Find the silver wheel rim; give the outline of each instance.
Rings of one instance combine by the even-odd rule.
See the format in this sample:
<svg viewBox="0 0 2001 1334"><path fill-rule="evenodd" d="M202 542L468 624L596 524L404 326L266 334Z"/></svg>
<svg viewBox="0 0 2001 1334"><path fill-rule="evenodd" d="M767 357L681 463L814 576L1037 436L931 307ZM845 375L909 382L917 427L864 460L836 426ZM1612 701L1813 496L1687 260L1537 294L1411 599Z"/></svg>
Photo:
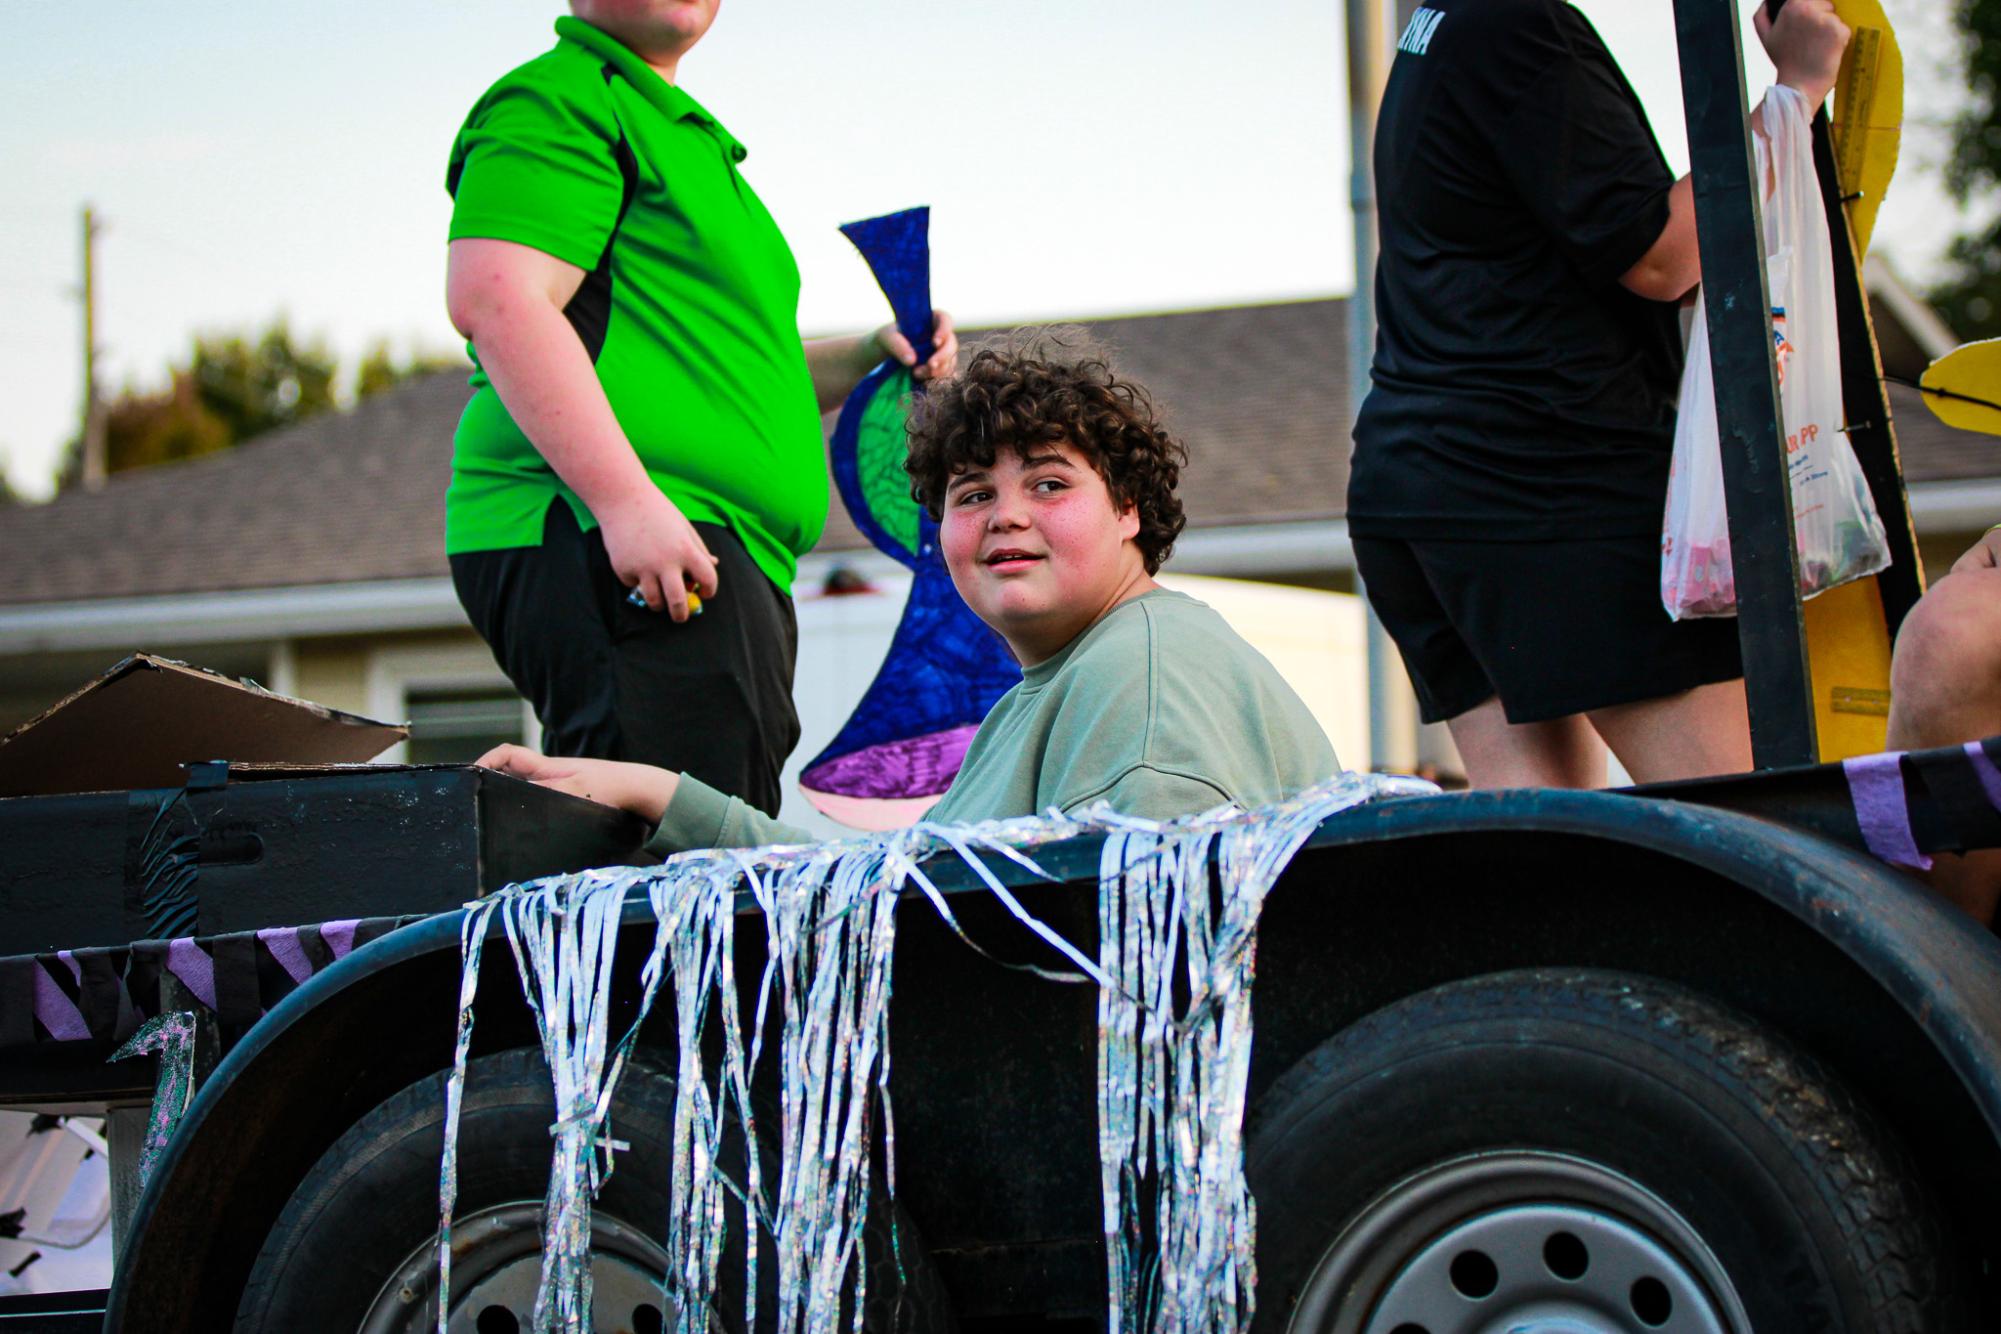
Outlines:
<svg viewBox="0 0 2001 1334"><path fill-rule="evenodd" d="M533 1328L533 1308L540 1273L542 1202L520 1201L492 1207L454 1219L451 1305L448 1334L523 1334ZM670 1264L664 1249L636 1230L600 1211L592 1222L593 1334L654 1334L675 1324L662 1285ZM438 1250L433 1238L412 1252L380 1291L359 1328L359 1334L435 1334Z"/></svg>
<svg viewBox="0 0 2001 1334"><path fill-rule="evenodd" d="M1638 1183L1606 1167L1565 1154L1517 1151L1468 1156L1428 1169L1385 1191L1348 1226L1315 1266L1288 1326L1295 1334L1708 1334L1749 1334L1750 1323L1720 1261L1678 1211Z"/></svg>

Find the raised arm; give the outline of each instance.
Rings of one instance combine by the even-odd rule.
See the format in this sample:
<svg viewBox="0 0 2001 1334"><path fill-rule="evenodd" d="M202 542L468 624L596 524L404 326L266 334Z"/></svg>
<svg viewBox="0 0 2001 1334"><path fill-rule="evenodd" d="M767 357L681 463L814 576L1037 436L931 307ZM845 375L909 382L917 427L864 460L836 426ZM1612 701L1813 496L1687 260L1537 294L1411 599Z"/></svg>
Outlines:
<svg viewBox="0 0 2001 1334"><path fill-rule="evenodd" d="M866 335L848 335L805 340L804 347L819 407L823 413L838 409L857 383L886 356L911 369L917 381L948 378L956 372L958 343L950 314L941 310L933 310L933 351L923 364L918 366L914 348L892 323Z"/></svg>
<svg viewBox="0 0 2001 1334"><path fill-rule="evenodd" d="M1800 91L1810 109L1822 105L1831 91L1851 32L1835 13L1832 0L1789 0L1776 21L1769 19L1763 0L1758 1L1753 23L1775 66L1776 81ZM1621 284L1638 295L1660 301L1679 300L1700 282L1700 262L1690 175L1676 181L1669 195L1670 218L1654 245L1621 277ZM1763 135L1762 110L1753 113L1752 129Z"/></svg>

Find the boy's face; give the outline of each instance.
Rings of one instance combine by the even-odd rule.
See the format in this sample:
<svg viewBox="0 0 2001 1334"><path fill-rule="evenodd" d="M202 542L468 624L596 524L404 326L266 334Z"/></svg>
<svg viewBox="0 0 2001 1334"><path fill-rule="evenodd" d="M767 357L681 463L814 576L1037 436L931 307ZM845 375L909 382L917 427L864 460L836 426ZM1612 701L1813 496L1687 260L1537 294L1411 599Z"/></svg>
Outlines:
<svg viewBox="0 0 2001 1334"><path fill-rule="evenodd" d="M954 475L946 491L939 535L945 560L959 594L979 617L1003 637L1025 667L1052 656L1118 602L1150 585L1136 539L1140 522L1134 507L1117 508L1103 479L1082 454L1065 443L1034 445L1025 456L1010 449L999 450L992 467Z"/></svg>

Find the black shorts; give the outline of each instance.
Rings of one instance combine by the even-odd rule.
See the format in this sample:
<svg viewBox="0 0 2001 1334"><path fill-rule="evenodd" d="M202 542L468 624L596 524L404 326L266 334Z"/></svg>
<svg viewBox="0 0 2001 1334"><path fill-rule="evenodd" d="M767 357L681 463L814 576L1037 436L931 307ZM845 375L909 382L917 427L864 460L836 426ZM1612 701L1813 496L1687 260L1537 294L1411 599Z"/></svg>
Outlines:
<svg viewBox="0 0 2001 1334"><path fill-rule="evenodd" d="M1447 721L1498 695L1511 724L1550 720L1614 705L1643 701L1743 676L1735 618L1671 621L1660 602L1658 538L1640 536L1566 541L1516 542L1353 538L1356 561L1371 606L1396 644L1414 685L1424 722Z"/></svg>
<svg viewBox="0 0 2001 1334"><path fill-rule="evenodd" d="M547 511L542 546L456 554L449 559L456 591L474 627L543 724L543 749L554 755L638 761L685 772L774 816L781 801L780 771L801 735L792 693L797 647L796 620L791 598L774 586L726 526L694 524L718 562L718 594L704 603L702 614L677 625L667 614L632 606L608 559L600 530L582 532L567 503L558 498Z"/></svg>

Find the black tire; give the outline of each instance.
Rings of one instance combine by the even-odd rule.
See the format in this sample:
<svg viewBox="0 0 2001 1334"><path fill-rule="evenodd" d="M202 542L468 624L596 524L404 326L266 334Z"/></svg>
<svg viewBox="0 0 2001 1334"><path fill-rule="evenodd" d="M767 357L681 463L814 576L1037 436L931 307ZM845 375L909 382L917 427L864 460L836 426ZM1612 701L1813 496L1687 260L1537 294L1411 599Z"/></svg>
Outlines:
<svg viewBox="0 0 2001 1334"><path fill-rule="evenodd" d="M1389 1006L1329 1040L1285 1074L1261 1102L1247 1132L1247 1173L1258 1207L1259 1331L1359 1331L1378 1319L1423 1331L1433 1325L1405 1313L1485 1301L1479 1327L1535 1300L1584 1302L1612 1329L1707 1328L1895 1334L1966 1329L1939 1223L1897 1145L1813 1060L1752 1022L1682 988L1646 977L1584 970L1504 972L1443 986ZM1666 1259L1663 1274L1683 1296L1680 1316L1661 1321L1662 1310L1630 1275L1651 1240ZM1570 1218L1606 1220L1588 1246L1556 1236ZM1603 1254L1598 1274L1577 1269Z"/></svg>
<svg viewBox="0 0 2001 1334"><path fill-rule="evenodd" d="M435 1329L435 1242L445 1076L442 1072L413 1084L368 1112L330 1148L296 1189L262 1247L238 1308L236 1334L356 1334L390 1280L417 1258L413 1282L430 1323L411 1326ZM539 1211L548 1180L554 1102L549 1071L538 1049L518 1049L470 1061L461 1121L454 1243L478 1231L461 1220L515 1217L516 1230L539 1236ZM594 1208L594 1246L602 1270L605 1246L613 1246L634 1267L658 1275L665 1260L658 1244L669 1212L674 1083L670 1075L637 1060L624 1073L613 1104L613 1133L632 1148L619 1154ZM879 1199L863 1237L869 1278L866 1328L903 1334L929 1334L954 1328L948 1301L914 1228ZM729 1223L733 1241L723 1260L714 1327L741 1330L741 1208L731 1201ZM467 1293L460 1255L454 1262L454 1304ZM772 1256L767 1232L761 1235L760 1257ZM641 1328L659 1328L644 1314L633 1321ZM902 1285L891 1235L901 1248Z"/></svg>

